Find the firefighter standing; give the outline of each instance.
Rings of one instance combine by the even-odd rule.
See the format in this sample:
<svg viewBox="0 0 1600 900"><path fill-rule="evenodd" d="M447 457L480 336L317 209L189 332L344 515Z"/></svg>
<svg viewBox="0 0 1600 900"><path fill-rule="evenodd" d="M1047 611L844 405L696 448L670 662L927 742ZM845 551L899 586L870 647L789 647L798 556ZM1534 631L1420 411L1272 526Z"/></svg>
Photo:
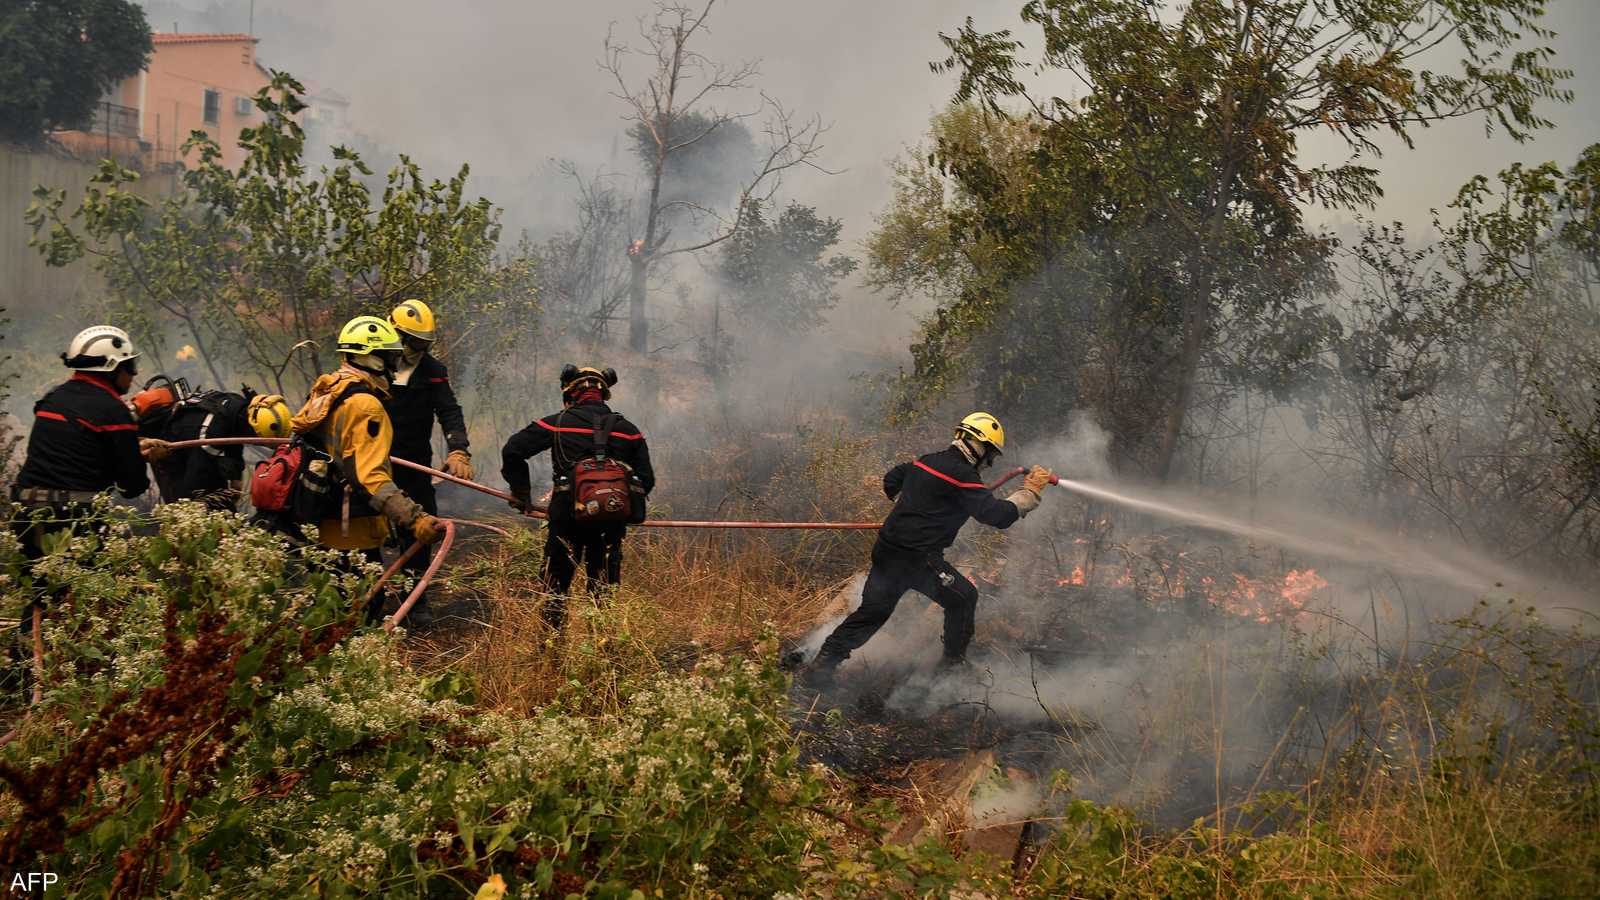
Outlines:
<svg viewBox="0 0 1600 900"><path fill-rule="evenodd" d="M138 353L128 334L114 327L103 325L89 328L74 337L62 359L73 375L36 402L25 460L13 487L13 499L25 507L63 509L89 503L99 493L115 487L128 499L142 495L149 485L133 415L121 398L128 391L137 372ZM38 557L40 529L25 528L23 541L30 558Z"/></svg>
<svg viewBox="0 0 1600 900"><path fill-rule="evenodd" d="M509 439L502 451L502 474L515 498L512 507L525 512L532 507L528 458L550 449L554 482L542 571L550 597L544 609L545 620L559 630L564 619L565 597L581 559L591 583L619 584L626 523L586 524L576 520L572 494L574 470L581 461L593 459L602 451L631 470L631 487L636 490L633 520L643 520L644 499L656 484L646 442L638 427L612 411L606 402L617 379L614 371L567 365L561 374L564 410L535 421ZM597 427L610 435L602 447L596 440Z"/></svg>
<svg viewBox="0 0 1600 900"><path fill-rule="evenodd" d="M372 316L360 316L347 323L339 334L337 349L344 361L338 370L318 378L305 405L291 419L291 430L331 457L329 504L318 517L320 544L381 563L381 549L392 525L402 534L428 545L442 537L442 523L396 486L390 465L394 429L382 403L403 352L400 336L389 322ZM375 596L368 620L377 620L381 600Z"/></svg>
<svg viewBox="0 0 1600 900"><path fill-rule="evenodd" d="M132 414L122 400L137 373L138 350L123 330L102 324L84 330L74 337L61 357L73 375L36 402L24 462L12 488L12 498L22 509L12 521L28 563L44 557L52 538L75 529L97 495L114 487L127 499L143 495L149 485ZM41 608L37 601L24 608L20 636L30 636Z"/></svg>
<svg viewBox="0 0 1600 900"><path fill-rule="evenodd" d="M239 393L216 391L189 394L185 382L157 375L134 397L131 404L138 419L144 458L149 462L164 503L195 500L216 511L236 511L242 495L243 445L212 446L169 450L167 444L198 439L251 437L288 438L290 411L280 395L258 395L247 388Z"/></svg>
<svg viewBox="0 0 1600 900"><path fill-rule="evenodd" d="M1005 530L1039 505L1043 488L1052 476L1043 467L1035 467L1026 475L1023 488L1003 500L995 497L983 483L979 471L993 464L1004 448L1004 430L993 416L980 412L964 417L949 448L891 468L883 480L884 492L896 504L878 532L860 605L828 636L815 660L805 668L803 679L818 687L829 683L836 668L888 621L903 594L916 590L944 608L944 666L962 665L974 630L978 588L944 559L943 554L969 518Z"/></svg>
<svg viewBox="0 0 1600 900"><path fill-rule="evenodd" d="M393 454L400 458L428 466L432 465L432 437L435 419L444 433L447 455L443 470L456 477L469 480L473 477L467 433L463 413L450 385L446 367L429 352L436 337L435 318L429 306L418 300L407 300L394 308L388 320L399 333L404 350L384 405L394 429ZM437 515L437 500L431 475L403 467L393 470L393 480L407 496L418 502L429 515ZM424 594L410 613L415 624L426 625L434 618ZM426 547L409 559L407 570L420 575L427 567L432 553Z"/></svg>

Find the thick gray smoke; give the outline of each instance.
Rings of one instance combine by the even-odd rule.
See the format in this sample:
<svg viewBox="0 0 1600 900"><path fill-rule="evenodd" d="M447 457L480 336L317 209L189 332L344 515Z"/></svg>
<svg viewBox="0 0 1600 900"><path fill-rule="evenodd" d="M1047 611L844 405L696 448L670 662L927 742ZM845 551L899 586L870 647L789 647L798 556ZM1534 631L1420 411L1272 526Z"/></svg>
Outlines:
<svg viewBox="0 0 1600 900"><path fill-rule="evenodd" d="M1111 481L1105 432L1081 417L1062 435L1013 452L1023 462L1046 462L1105 489L1092 505L1062 488L1050 489L1044 507L1011 530L995 564L976 544L987 530L972 524L949 556L980 584L979 629L971 673L938 672L942 618L939 607L908 593L887 625L845 665L835 701L846 702L853 690L882 691L888 710L911 719L932 719L956 709L981 709L1011 729L1013 755L1028 758L1035 769L1063 768L1072 775L1074 795L1129 806L1165 825L1182 826L1261 787L1283 786L1343 747L1352 687L1360 673L1375 673L1425 653L1448 619L1467 615L1482 601L1533 606L1545 621L1563 628L1597 612L1595 599L1579 589L1532 577L1474 547L1409 543L1363 523L1318 515L1302 504L1256 498L1278 515L1266 520L1225 495L1198 497L1167 489L1131 488ZM1208 557L1219 562L1218 586L1199 593L1198 574L1174 588L1137 580L1146 556L1166 551L1175 568ZM1044 796L1014 785L996 807L1011 812ZM1235 571L1260 575L1237 583L1262 593L1247 603L1226 592ZM813 654L842 614L809 635L803 650ZM859 603L860 577L840 594L840 608ZM1285 586L1298 608L1288 608L1268 590ZM1287 583L1270 577L1288 571L1304 574ZM1038 737L1056 735L1040 751Z"/></svg>

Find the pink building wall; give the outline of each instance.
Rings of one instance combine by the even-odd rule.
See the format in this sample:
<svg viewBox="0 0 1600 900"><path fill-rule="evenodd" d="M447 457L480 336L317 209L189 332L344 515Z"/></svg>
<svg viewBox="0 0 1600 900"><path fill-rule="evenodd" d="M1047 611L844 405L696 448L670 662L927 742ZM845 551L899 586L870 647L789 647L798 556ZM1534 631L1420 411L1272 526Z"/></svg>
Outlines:
<svg viewBox="0 0 1600 900"><path fill-rule="evenodd" d="M270 81L265 71L255 64L256 38L242 34L155 34L153 54L147 71L124 82L118 89L122 105L141 110L141 139L154 149L159 163L175 160L175 152L195 129L205 131L221 148L225 165L235 169L244 157L236 142L241 129L259 124L262 116L248 101ZM215 121L208 121L205 114L206 91L216 91ZM192 163L198 158L193 152L183 159ZM241 97L246 111L239 113Z"/></svg>

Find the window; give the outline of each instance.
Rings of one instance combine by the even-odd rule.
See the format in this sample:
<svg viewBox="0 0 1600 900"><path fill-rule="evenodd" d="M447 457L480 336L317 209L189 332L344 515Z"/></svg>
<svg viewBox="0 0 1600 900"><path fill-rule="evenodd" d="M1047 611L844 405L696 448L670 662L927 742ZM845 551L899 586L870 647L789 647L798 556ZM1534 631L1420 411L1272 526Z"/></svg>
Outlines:
<svg viewBox="0 0 1600 900"><path fill-rule="evenodd" d="M219 124L220 118L220 92L212 89L206 89L204 93L204 123L214 125Z"/></svg>

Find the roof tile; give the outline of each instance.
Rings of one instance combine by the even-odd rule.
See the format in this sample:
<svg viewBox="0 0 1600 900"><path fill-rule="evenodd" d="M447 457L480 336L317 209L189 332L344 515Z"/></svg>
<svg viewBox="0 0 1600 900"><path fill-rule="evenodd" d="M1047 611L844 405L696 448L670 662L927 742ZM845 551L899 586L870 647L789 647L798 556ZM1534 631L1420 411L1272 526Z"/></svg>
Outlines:
<svg viewBox="0 0 1600 900"><path fill-rule="evenodd" d="M155 44L214 43L249 42L254 43L260 40L254 36L241 33L154 33L151 38Z"/></svg>

